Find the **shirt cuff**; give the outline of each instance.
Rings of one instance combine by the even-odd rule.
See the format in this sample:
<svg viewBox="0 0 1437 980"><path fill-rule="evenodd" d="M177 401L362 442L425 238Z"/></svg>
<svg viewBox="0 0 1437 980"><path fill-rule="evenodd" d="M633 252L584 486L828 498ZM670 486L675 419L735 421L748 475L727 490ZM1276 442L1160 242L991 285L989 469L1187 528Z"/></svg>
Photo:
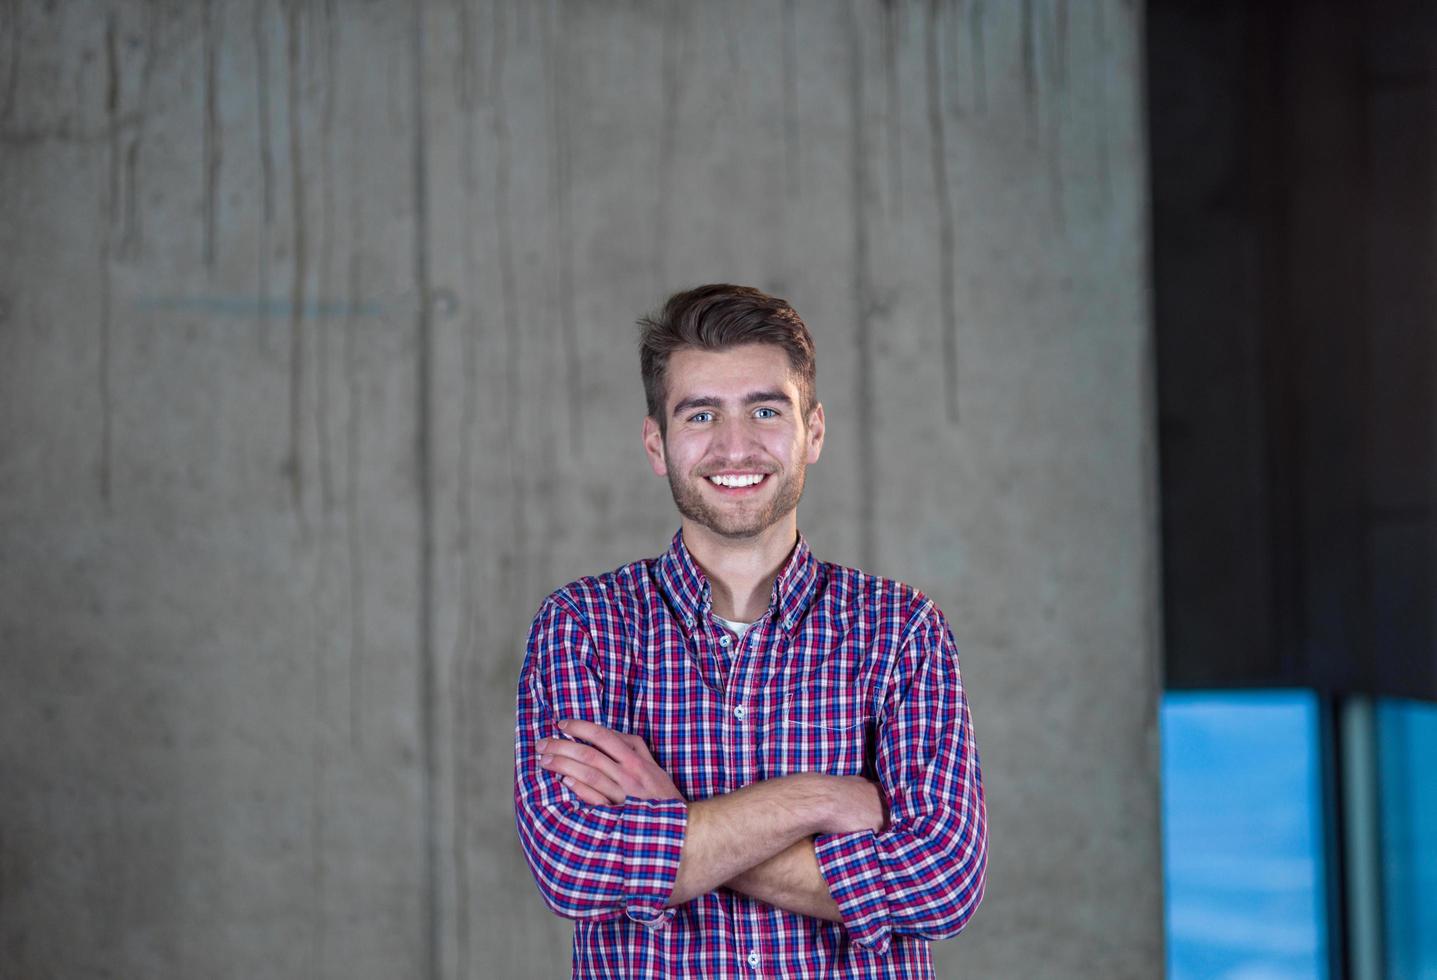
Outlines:
<svg viewBox="0 0 1437 980"><path fill-rule="evenodd" d="M815 851L820 871L840 911L843 923L854 943L878 953L886 953L890 944L890 931L887 898L874 834L871 830L839 835L821 835L815 838Z"/></svg>
<svg viewBox="0 0 1437 980"><path fill-rule="evenodd" d="M687 804L681 799L649 800L627 797L624 804L627 815L623 830L623 846L625 875L624 896L625 914L653 931L661 928L673 918L676 910L664 907L673 892L685 837L688 813Z"/></svg>

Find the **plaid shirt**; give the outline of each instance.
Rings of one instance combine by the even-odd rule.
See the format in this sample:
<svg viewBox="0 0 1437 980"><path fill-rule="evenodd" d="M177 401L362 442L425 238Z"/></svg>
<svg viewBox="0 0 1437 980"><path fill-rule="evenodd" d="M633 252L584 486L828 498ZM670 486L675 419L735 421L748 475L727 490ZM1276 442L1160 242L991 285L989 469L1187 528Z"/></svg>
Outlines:
<svg viewBox="0 0 1437 980"><path fill-rule="evenodd" d="M802 537L775 582L769 607L740 642L712 616L709 584L687 551L680 532L664 555L573 583L547 597L533 623L517 692L515 807L521 845L547 905L576 923L573 955L576 978L932 977L928 940L953 936L966 924L983 897L986 868L986 816L980 769L955 648L945 620L930 600L907 586L814 559ZM534 742L560 736L556 721L576 717L640 736L687 800L701 800L794 772L862 775L881 784L891 820L887 830L814 837L818 865L842 914L842 925L789 912L723 888L666 910L686 834L685 801L627 799L622 805L586 806L554 774L538 768Z"/></svg>

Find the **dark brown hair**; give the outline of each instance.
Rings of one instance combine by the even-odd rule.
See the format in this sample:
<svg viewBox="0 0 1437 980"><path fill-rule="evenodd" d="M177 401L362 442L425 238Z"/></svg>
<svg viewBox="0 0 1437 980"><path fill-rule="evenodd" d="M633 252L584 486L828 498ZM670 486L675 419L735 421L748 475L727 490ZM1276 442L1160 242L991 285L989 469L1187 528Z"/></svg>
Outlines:
<svg viewBox="0 0 1437 980"><path fill-rule="evenodd" d="M640 319L640 357L648 414L666 431L665 405L667 396L666 369L671 353L690 348L716 352L751 343L773 344L785 349L791 369L797 375L803 416L806 420L816 403L816 362L813 340L806 326L788 302L750 287L722 283L705 285L672 295L658 312Z"/></svg>

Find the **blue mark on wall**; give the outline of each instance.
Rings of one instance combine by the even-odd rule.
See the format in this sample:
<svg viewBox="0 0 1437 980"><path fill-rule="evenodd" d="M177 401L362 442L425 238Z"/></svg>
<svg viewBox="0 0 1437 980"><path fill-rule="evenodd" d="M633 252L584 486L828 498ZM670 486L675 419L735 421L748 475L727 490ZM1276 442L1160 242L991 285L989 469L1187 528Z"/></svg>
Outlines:
<svg viewBox="0 0 1437 980"><path fill-rule="evenodd" d="M1317 699L1311 692L1171 693L1165 696L1162 713L1164 851L1169 979L1310 980L1327 976L1327 946Z"/></svg>
<svg viewBox="0 0 1437 980"><path fill-rule="evenodd" d="M1437 761L1437 705L1406 700L1382 700L1377 704L1377 719L1383 878L1384 946L1387 976L1420 980L1437 979Z"/></svg>

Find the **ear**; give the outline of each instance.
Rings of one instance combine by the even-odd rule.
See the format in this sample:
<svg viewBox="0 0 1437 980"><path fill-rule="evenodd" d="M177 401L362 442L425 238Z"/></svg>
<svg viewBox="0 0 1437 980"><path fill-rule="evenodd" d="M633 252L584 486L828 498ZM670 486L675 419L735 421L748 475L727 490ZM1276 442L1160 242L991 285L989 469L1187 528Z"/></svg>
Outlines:
<svg viewBox="0 0 1437 980"><path fill-rule="evenodd" d="M643 440L645 451L655 475L667 476L667 467L663 436L656 421L651 417L646 416L643 425Z"/></svg>
<svg viewBox="0 0 1437 980"><path fill-rule="evenodd" d="M819 402L810 414L808 422L807 451L807 464L816 463L820 456L825 434L825 418L823 406Z"/></svg>

